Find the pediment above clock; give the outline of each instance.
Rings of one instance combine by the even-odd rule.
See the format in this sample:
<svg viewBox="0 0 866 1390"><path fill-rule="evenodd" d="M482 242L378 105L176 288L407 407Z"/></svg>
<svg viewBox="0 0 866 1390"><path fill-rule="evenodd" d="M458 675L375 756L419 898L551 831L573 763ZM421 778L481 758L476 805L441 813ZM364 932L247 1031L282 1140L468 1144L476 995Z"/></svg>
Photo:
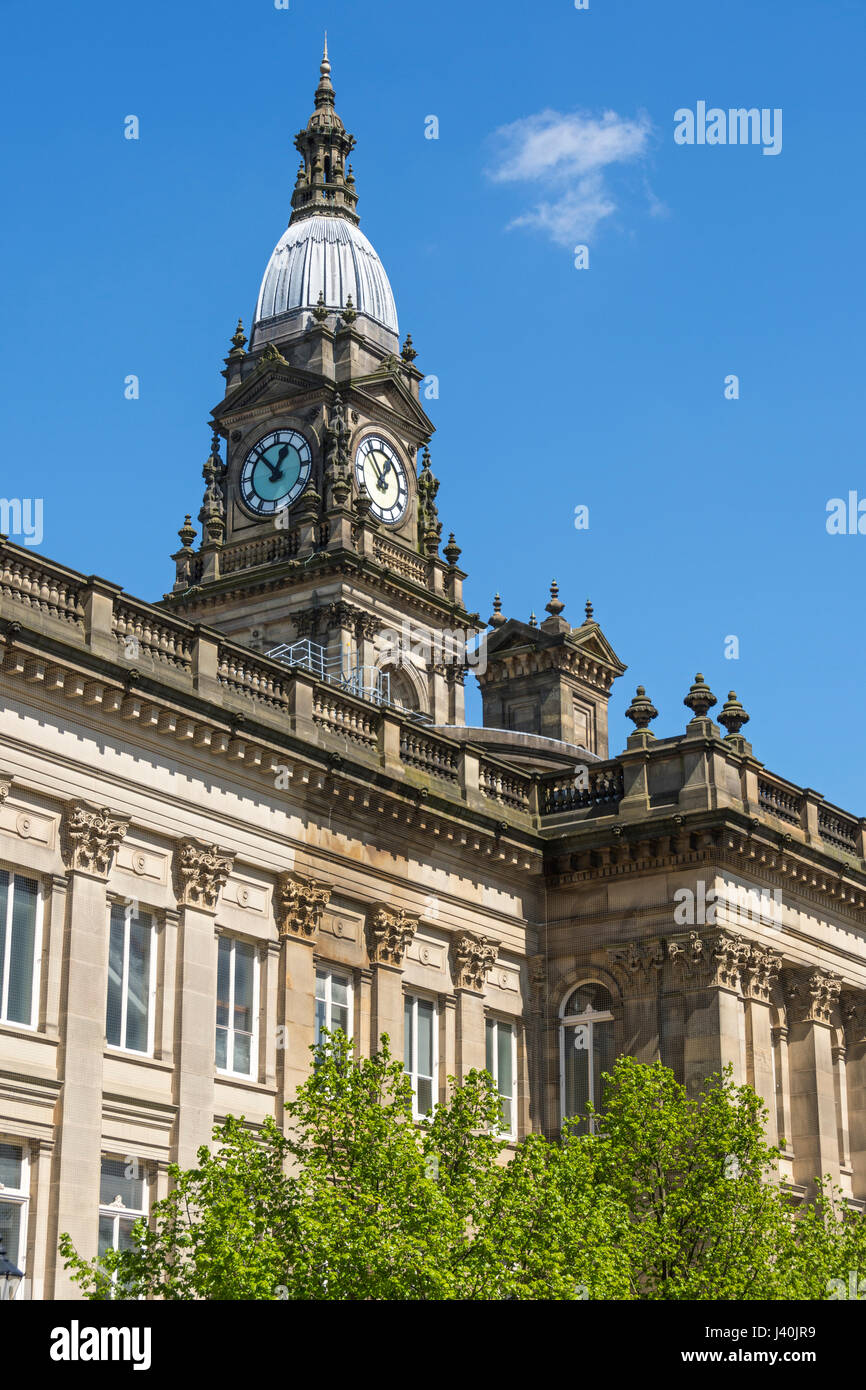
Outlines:
<svg viewBox="0 0 866 1390"><path fill-rule="evenodd" d="M353 404L359 404L358 397L374 406L383 407L411 425L421 438L430 438L436 428L412 393L399 377L377 373L369 376L353 380L352 385Z"/></svg>
<svg viewBox="0 0 866 1390"><path fill-rule="evenodd" d="M297 401L299 397L306 399L322 390L323 383L321 377L280 363L269 363L253 375L237 385L212 412L215 419L224 420L246 412L251 408L285 402L289 404Z"/></svg>

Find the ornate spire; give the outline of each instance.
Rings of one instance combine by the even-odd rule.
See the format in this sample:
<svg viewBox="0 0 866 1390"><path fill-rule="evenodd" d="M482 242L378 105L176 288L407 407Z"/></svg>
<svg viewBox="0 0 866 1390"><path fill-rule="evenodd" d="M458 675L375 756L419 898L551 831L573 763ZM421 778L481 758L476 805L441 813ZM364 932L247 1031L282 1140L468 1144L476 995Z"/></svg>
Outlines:
<svg viewBox="0 0 866 1390"><path fill-rule="evenodd" d="M292 196L291 224L311 215L341 216L356 224L360 220L355 210L357 198L351 173L346 166L346 159L355 144L354 136L347 133L334 107L335 93L331 79L326 37L320 72L320 79L315 94L315 108L305 128L295 137L295 145L303 160Z"/></svg>
<svg viewBox="0 0 866 1390"><path fill-rule="evenodd" d="M493 612L488 621L490 626L497 628L505 624L507 620L501 612L502 604L500 593L498 592L494 595L493 602Z"/></svg>
<svg viewBox="0 0 866 1390"><path fill-rule="evenodd" d="M418 478L418 532L419 546L422 551L432 555L436 554L443 524L438 520L438 511L435 501L439 486L439 480L433 475L430 465L429 448L425 444L422 456L422 468Z"/></svg>
<svg viewBox="0 0 866 1390"><path fill-rule="evenodd" d="M590 623L594 621L593 614L593 605L588 598L585 605L585 623Z"/></svg>
<svg viewBox="0 0 866 1390"><path fill-rule="evenodd" d="M554 578L551 583L550 590L550 600L546 606L546 611L554 617L558 617L562 612L565 606L563 602L559 599L559 587L557 582Z"/></svg>

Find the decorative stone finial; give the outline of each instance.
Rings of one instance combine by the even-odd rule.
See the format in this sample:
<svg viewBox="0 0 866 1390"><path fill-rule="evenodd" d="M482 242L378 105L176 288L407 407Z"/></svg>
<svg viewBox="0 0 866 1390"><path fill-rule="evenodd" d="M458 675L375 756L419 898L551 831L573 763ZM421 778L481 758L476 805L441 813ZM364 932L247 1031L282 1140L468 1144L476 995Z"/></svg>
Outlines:
<svg viewBox="0 0 866 1390"><path fill-rule="evenodd" d="M702 673L697 673L695 679L683 703L693 711L694 717L700 719L705 718L710 708L717 704L717 699L705 682Z"/></svg>
<svg viewBox="0 0 866 1390"><path fill-rule="evenodd" d="M529 627L533 628L537 627L537 619L534 610L529 617Z"/></svg>
<svg viewBox="0 0 866 1390"><path fill-rule="evenodd" d="M342 311L342 319L345 324L350 325L356 321L357 317L357 312L354 306L351 294L346 297L346 303Z"/></svg>
<svg viewBox="0 0 866 1390"><path fill-rule="evenodd" d="M585 622L589 623L593 621L593 605L588 598L585 604Z"/></svg>
<svg viewBox="0 0 866 1390"><path fill-rule="evenodd" d="M417 357L417 353L413 347L411 334L408 334L401 350L401 356L405 362L410 363Z"/></svg>
<svg viewBox="0 0 866 1390"><path fill-rule="evenodd" d="M186 513L183 525L177 533L183 546L188 549L192 544L196 537L197 533L191 523L191 515Z"/></svg>
<svg viewBox="0 0 866 1390"><path fill-rule="evenodd" d="M726 727L728 738L736 737L744 725L749 722L750 717L737 698L735 691L728 691L728 698L717 717L719 723Z"/></svg>
<svg viewBox="0 0 866 1390"><path fill-rule="evenodd" d="M321 289L315 306L312 311L313 315L317 322L322 323L327 319L329 312L325 304L324 293Z"/></svg>
<svg viewBox="0 0 866 1390"><path fill-rule="evenodd" d="M450 532L448 543L443 548L443 553L450 567L454 569L461 553L461 548L456 544L453 532Z"/></svg>
<svg viewBox="0 0 866 1390"><path fill-rule="evenodd" d="M247 339L243 330L242 320L238 318L237 327L231 341L233 346L228 355L229 359L234 359L245 356L245 347Z"/></svg>
<svg viewBox="0 0 866 1390"><path fill-rule="evenodd" d="M502 604L499 592L494 595L493 602L493 612L488 621L489 625L495 628L502 626L507 620L501 612Z"/></svg>
<svg viewBox="0 0 866 1390"><path fill-rule="evenodd" d="M565 607L564 603L558 598L559 590L558 582L554 579L551 583L550 590L550 600L546 606L546 611L555 617L559 616Z"/></svg>
<svg viewBox="0 0 866 1390"><path fill-rule="evenodd" d="M658 712L646 694L645 687L639 685L636 690L636 694L625 713L626 717L634 723L637 731L641 732L645 731L650 732L650 737L654 736L648 729L650 722L658 717Z"/></svg>

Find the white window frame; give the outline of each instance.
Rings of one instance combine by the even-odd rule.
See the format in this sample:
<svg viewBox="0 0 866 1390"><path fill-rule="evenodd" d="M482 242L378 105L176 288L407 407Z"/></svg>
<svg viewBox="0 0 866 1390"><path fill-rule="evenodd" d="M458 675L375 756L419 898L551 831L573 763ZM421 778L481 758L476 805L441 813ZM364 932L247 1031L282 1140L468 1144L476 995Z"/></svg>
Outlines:
<svg viewBox="0 0 866 1390"><path fill-rule="evenodd" d="M335 977L347 985L348 1011L348 1027L347 1036L350 1042L354 1041L354 983L351 971L318 961L315 965L315 1003L324 1002L326 1007L326 1021L324 1026L328 1031L333 1032L332 1015L333 1002L332 997L332 984ZM325 999L321 1001L318 995L319 977L320 973L326 976L326 992Z"/></svg>
<svg viewBox="0 0 866 1390"><path fill-rule="evenodd" d="M7 1188L0 1183L0 1202L17 1205L22 1209L20 1227L20 1248L16 1262L24 1277L19 1282L13 1301L25 1301L25 1286L29 1286L27 1270L28 1228L30 1197L30 1145L28 1140L12 1135L0 1134L0 1143L20 1148L22 1152L20 1184L19 1188Z"/></svg>
<svg viewBox="0 0 866 1390"><path fill-rule="evenodd" d="M511 1122L510 1127L503 1126L500 1134L512 1140L517 1138L517 1028L513 1019L489 1014L485 1018L485 1063L486 1059L487 1027L493 1026L497 1035L500 1028L507 1028L511 1035L512 1081L511 1093L509 1097L511 1104ZM493 1051L493 1069L491 1073L498 1095L502 1098L506 1094L500 1091L498 1072L499 1065L498 1054L498 1036L496 1036Z"/></svg>
<svg viewBox="0 0 866 1390"><path fill-rule="evenodd" d="M124 908L124 953L121 986L121 1015L120 1036L125 1039L128 1008L128 994L130 929L133 918L133 907L149 916L151 920L150 931L150 978L148 984L148 1013L147 1046L145 1050L129 1048L122 1044L111 1044L107 1038L107 1012L108 982L106 978L106 1047L113 1052L134 1056L153 1056L154 1049L157 971L157 920L155 911L138 903L115 900L113 904L109 904L108 921L109 943L111 927L112 906Z"/></svg>
<svg viewBox="0 0 866 1390"><path fill-rule="evenodd" d="M438 1072L439 1066L439 1016L438 1001L429 995L408 990L404 994L404 1035L405 1033L405 1001L411 1002L411 1045L413 1065L411 1070L405 1068L405 1034L403 1048L404 1068L412 1083L413 1098L412 1103L413 1118L420 1121L429 1117L439 1100ZM432 1023L432 1046L431 1109L423 1112L418 1109L418 1080L417 1061L418 1057L417 1034L418 1002L430 1004L433 1012Z"/></svg>
<svg viewBox="0 0 866 1390"><path fill-rule="evenodd" d="M98 1210L99 1219L106 1218L112 1219L112 1249L118 1250L119 1219L149 1219L150 1201L150 1186L148 1166L145 1160L133 1155L114 1153L103 1151L100 1157L100 1187L102 1178L101 1165L103 1159L126 1164L132 1156L140 1167L143 1190L143 1205L141 1209L130 1208L114 1203L107 1205L100 1202ZM117 1271L111 1275L112 1285L117 1283Z"/></svg>
<svg viewBox="0 0 866 1390"><path fill-rule="evenodd" d="M229 1067L223 1068L215 1065L215 1070L218 1075L235 1077L249 1081L258 1079L259 1071L259 1036L260 980L261 964L257 943L229 933L219 933L217 941L217 954L222 941L229 942L231 949L230 972L230 985L228 1006L229 1020L234 1017L235 981L235 951L237 944L251 948L253 953L253 980L252 1027L250 1045L250 1072L238 1072ZM234 1047L235 1029L231 1021L227 1026L227 1057L234 1059ZM216 1038L217 1024L214 1020L214 1046L216 1049Z"/></svg>
<svg viewBox="0 0 866 1390"><path fill-rule="evenodd" d="M560 1120L562 1124L567 1117L565 1103L565 1046L566 1028L580 1026L588 1027L588 1043L589 1061L588 1072L589 1092L587 1100L596 1106L593 1059L594 1045L594 1023L616 1022L612 1010L600 1011L590 1010L578 1015L566 1015L564 1011L570 999L577 990L587 985L596 985L603 989L613 998L610 987L605 981L591 978L583 978L569 988L560 1008L559 1046L560 1054ZM594 1119L589 1127L589 1133L593 1132L595 1123Z"/></svg>
<svg viewBox="0 0 866 1390"><path fill-rule="evenodd" d="M36 1031L38 1024L37 1014L39 998L42 957L42 943L44 912L44 884L38 874L29 874L4 863L0 868L9 875L9 888L7 894L7 912L2 975L2 985L0 989L0 1025ZM11 929L15 887L17 878L25 878L35 882L37 886L30 1020L26 1023L7 1018L12 942Z"/></svg>

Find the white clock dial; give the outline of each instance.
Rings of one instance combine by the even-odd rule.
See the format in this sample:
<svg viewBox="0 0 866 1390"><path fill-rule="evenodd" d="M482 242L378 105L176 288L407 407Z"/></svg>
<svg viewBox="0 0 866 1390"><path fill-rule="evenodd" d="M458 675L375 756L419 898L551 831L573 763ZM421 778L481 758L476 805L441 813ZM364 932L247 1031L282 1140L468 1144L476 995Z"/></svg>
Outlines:
<svg viewBox="0 0 866 1390"><path fill-rule="evenodd" d="M311 450L307 441L297 430L281 429L270 433L256 443L247 455L241 471L240 490L244 505L258 515L270 515L290 505L306 487L311 471Z"/></svg>
<svg viewBox="0 0 866 1390"><path fill-rule="evenodd" d="M368 435L361 442L356 452L355 471L358 485L363 487L370 496L372 513L382 521L392 524L399 522L405 514L408 503L408 482L405 469L396 451L387 441L376 435Z"/></svg>

